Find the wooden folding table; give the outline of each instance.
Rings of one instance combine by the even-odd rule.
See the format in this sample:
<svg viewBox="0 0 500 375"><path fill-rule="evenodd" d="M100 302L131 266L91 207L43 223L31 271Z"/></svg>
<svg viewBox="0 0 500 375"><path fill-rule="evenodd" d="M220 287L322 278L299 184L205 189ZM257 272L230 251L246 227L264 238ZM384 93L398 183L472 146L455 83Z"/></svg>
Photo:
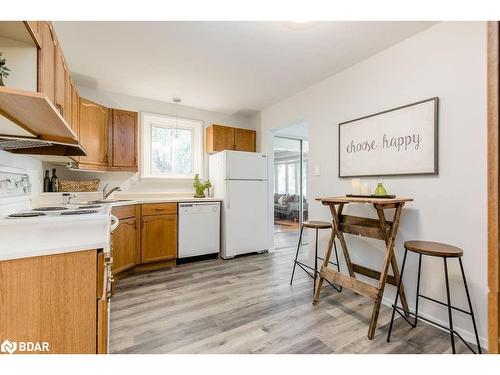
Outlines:
<svg viewBox="0 0 500 375"><path fill-rule="evenodd" d="M338 197L316 198L325 205L330 207L334 235L339 239L347 267L349 276L332 269L328 268L329 261L332 250L331 246L327 249L317 282L313 303L315 305L319 302L320 290L325 278L330 282L352 290L357 293L373 299L374 303L368 334L369 340L373 339L376 328L381 303L386 283L397 286L399 279L399 272L394 250L394 244L399 225L402 209L405 203L414 199L406 198L396 198L392 199L378 198L358 198L342 196ZM353 234L385 241L386 249L382 269L378 271L362 265L356 264L351 262L345 239L344 233ZM363 203L372 204L376 210L378 219L346 215L342 213L345 205L350 203ZM356 279L356 273L378 280L378 286ZM403 285L400 286L400 297L404 310L409 311ZM395 209L393 222L386 220L385 213L386 209ZM394 275L388 275L390 265Z"/></svg>

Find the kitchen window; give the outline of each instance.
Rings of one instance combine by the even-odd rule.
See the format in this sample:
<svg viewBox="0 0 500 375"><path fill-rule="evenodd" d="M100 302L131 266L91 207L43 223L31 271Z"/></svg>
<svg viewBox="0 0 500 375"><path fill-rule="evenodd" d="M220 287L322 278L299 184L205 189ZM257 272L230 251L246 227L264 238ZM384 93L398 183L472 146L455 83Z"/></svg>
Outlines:
<svg viewBox="0 0 500 375"><path fill-rule="evenodd" d="M142 151L141 176L147 178L193 178L196 173L202 175L203 157L202 135L203 123L202 121L156 114L152 114L144 113L142 120Z"/></svg>

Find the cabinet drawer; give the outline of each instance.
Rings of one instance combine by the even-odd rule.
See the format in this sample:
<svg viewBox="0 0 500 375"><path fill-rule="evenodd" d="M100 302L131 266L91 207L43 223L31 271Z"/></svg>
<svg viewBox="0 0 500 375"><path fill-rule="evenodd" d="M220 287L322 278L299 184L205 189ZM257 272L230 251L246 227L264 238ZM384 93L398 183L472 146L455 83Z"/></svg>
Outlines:
<svg viewBox="0 0 500 375"><path fill-rule="evenodd" d="M144 216L156 215L169 214L176 214L177 212L177 203L160 203L156 204L143 204L141 208L141 214Z"/></svg>
<svg viewBox="0 0 500 375"><path fill-rule="evenodd" d="M135 217L135 205L128 205L130 206L125 206L113 207L112 210L112 214L121 220L126 218Z"/></svg>

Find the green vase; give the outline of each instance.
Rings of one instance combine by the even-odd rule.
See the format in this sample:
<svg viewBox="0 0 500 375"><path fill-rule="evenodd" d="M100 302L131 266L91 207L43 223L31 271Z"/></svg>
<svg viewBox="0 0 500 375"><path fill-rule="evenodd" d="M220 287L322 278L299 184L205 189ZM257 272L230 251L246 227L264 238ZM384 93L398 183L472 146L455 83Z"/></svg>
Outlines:
<svg viewBox="0 0 500 375"><path fill-rule="evenodd" d="M387 195L387 192L385 188L381 182L379 182L375 190L375 195L379 196L383 196Z"/></svg>

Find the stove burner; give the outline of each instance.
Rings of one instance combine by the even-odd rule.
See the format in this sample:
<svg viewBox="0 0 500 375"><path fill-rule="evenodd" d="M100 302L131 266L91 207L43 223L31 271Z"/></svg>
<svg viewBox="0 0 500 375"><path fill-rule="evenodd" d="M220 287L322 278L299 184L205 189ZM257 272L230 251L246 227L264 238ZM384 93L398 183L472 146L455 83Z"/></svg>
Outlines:
<svg viewBox="0 0 500 375"><path fill-rule="evenodd" d="M78 211L73 211L65 212L61 212L60 215L72 215L89 214L96 213L99 211L95 210L82 210Z"/></svg>
<svg viewBox="0 0 500 375"><path fill-rule="evenodd" d="M85 209L91 209L100 208L103 206L97 205L90 205L88 206L81 206L76 209L80 210Z"/></svg>
<svg viewBox="0 0 500 375"><path fill-rule="evenodd" d="M24 213L19 213L8 215L8 218L19 218L34 217L43 216L47 215L45 213L37 212L28 212Z"/></svg>
<svg viewBox="0 0 500 375"><path fill-rule="evenodd" d="M57 211L66 210L67 208L68 207L58 206L50 206L46 207L41 207L33 209L33 211L42 211L40 212L49 211Z"/></svg>

